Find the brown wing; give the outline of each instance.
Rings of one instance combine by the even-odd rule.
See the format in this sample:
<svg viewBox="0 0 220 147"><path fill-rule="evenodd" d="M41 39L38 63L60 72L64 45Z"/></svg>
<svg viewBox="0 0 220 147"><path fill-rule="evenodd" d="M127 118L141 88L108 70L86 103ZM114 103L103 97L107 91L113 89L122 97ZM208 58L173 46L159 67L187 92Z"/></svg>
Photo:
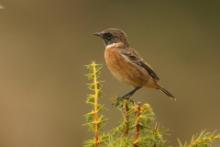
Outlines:
<svg viewBox="0 0 220 147"><path fill-rule="evenodd" d="M144 61L138 54L134 49L130 48L131 49L127 49L121 50L122 55L126 58L127 58L128 61L141 67L145 69L153 79L158 80L160 80L156 73L153 71L154 70L150 67L151 66L144 62Z"/></svg>

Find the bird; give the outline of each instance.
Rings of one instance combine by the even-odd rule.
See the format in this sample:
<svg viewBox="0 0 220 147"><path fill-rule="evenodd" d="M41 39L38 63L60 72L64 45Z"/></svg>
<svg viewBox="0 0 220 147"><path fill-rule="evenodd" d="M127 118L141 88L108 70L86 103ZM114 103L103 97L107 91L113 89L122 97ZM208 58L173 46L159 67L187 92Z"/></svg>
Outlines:
<svg viewBox="0 0 220 147"><path fill-rule="evenodd" d="M98 32L94 33L93 35L97 36L103 40L105 48L104 55L105 60L107 67L116 79L123 82L133 86L133 89L119 98L124 99L128 99L132 96L140 89L144 87L149 88L151 88L159 90L165 94L169 97L175 100L175 99L174 95L159 84L160 79L151 66L145 61L144 60L134 48L130 47L127 37L127 35L123 30L116 28L108 28Z"/></svg>

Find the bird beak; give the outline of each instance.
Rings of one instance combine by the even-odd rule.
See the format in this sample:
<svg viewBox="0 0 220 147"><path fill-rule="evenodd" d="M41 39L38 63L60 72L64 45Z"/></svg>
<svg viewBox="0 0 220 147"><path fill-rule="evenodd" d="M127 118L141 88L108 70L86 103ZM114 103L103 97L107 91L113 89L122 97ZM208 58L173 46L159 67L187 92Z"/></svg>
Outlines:
<svg viewBox="0 0 220 147"><path fill-rule="evenodd" d="M100 32L95 32L97 33L93 33L93 35L100 37L102 37L102 33Z"/></svg>

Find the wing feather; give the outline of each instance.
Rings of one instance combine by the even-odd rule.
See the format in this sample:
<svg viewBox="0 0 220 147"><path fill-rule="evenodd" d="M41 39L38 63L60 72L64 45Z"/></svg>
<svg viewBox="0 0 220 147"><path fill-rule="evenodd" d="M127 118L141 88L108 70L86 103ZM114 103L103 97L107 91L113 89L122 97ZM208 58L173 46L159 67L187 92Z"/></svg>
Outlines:
<svg viewBox="0 0 220 147"><path fill-rule="evenodd" d="M153 79L157 80L161 80L160 79L151 67L150 65L149 65L145 62L144 61L138 54L134 49L130 48L130 49L121 50L122 55L131 63L135 64L145 69Z"/></svg>

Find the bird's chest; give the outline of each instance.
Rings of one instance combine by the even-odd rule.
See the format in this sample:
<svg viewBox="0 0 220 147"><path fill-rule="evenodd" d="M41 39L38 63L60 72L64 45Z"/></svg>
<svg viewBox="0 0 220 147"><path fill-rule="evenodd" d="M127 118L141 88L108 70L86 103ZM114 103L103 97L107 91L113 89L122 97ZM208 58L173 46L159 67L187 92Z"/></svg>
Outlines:
<svg viewBox="0 0 220 147"><path fill-rule="evenodd" d="M109 71L116 72L120 72L120 69L122 69L124 65L124 60L122 56L120 54L119 50L116 49L118 48L109 48L105 49L105 54L104 54L107 67L111 70Z"/></svg>
<svg viewBox="0 0 220 147"><path fill-rule="evenodd" d="M107 48L105 51L105 58L106 64L108 68L115 77L120 80L129 83L131 83L132 78L133 78L140 74L136 72L139 72L131 63L127 62L125 58L121 55L120 50L121 49L113 48Z"/></svg>

